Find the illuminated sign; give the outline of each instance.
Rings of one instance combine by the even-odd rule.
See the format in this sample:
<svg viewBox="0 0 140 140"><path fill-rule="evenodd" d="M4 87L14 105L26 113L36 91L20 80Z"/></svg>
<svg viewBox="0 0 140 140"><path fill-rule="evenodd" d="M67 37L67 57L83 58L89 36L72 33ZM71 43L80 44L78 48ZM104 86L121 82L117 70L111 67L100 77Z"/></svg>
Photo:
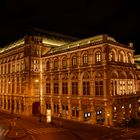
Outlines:
<svg viewBox="0 0 140 140"><path fill-rule="evenodd" d="M51 111L52 110L48 109L46 111L46 119L47 123L50 123L51 121Z"/></svg>

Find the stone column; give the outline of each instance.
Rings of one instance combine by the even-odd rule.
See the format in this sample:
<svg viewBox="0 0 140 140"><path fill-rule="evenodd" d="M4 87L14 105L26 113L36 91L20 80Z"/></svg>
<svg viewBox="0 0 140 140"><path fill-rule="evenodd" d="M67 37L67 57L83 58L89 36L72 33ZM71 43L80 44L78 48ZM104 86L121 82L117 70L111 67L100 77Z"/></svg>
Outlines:
<svg viewBox="0 0 140 140"><path fill-rule="evenodd" d="M54 114L54 106L53 101L53 97L52 95L50 100L51 108L51 113L53 117Z"/></svg>
<svg viewBox="0 0 140 140"><path fill-rule="evenodd" d="M70 76L70 71L68 71L68 96L71 96L71 76L70 78L71 74Z"/></svg>
<svg viewBox="0 0 140 140"><path fill-rule="evenodd" d="M93 101L90 102L91 108L91 121L92 119L91 123L93 124L96 124L96 114L95 109L93 103Z"/></svg>
<svg viewBox="0 0 140 140"><path fill-rule="evenodd" d="M71 119L71 106L70 97L68 100L68 119Z"/></svg>
<svg viewBox="0 0 140 140"><path fill-rule="evenodd" d="M54 95L53 92L53 86L54 88L53 83L54 85L53 80L53 76L54 75L50 74L50 95L53 96Z"/></svg>
<svg viewBox="0 0 140 140"><path fill-rule="evenodd" d="M83 90L82 79L80 71L79 70L78 77L78 95L81 96L83 95Z"/></svg>
<svg viewBox="0 0 140 140"><path fill-rule="evenodd" d="M79 121L82 121L83 119L83 113L81 103L81 99L79 99L78 103L79 101Z"/></svg>
<svg viewBox="0 0 140 140"><path fill-rule="evenodd" d="M93 79L92 79L90 79L90 95L93 97L95 97L94 90L95 92L94 81Z"/></svg>
<svg viewBox="0 0 140 140"><path fill-rule="evenodd" d="M106 71L104 71L104 75L103 84L103 93L105 98L107 98L107 75Z"/></svg>
<svg viewBox="0 0 140 140"><path fill-rule="evenodd" d="M58 78L59 76L58 80L59 78L58 82L59 86L58 85L59 89L58 88L59 91L60 98L62 95L62 77L60 73L59 72Z"/></svg>
<svg viewBox="0 0 140 140"><path fill-rule="evenodd" d="M93 63L93 50L91 48L89 51L89 59L88 59L89 61L89 65L92 65Z"/></svg>
<svg viewBox="0 0 140 140"><path fill-rule="evenodd" d="M61 98L59 98L59 115L61 113L62 115L62 105Z"/></svg>

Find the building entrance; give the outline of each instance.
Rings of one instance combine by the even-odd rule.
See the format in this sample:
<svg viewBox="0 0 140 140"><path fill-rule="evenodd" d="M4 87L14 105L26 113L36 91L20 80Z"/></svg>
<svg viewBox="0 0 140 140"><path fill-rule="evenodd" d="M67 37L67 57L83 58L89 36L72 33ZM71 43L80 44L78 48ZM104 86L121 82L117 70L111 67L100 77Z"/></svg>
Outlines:
<svg viewBox="0 0 140 140"><path fill-rule="evenodd" d="M40 102L34 102L32 105L32 114L35 115L39 115L40 113Z"/></svg>

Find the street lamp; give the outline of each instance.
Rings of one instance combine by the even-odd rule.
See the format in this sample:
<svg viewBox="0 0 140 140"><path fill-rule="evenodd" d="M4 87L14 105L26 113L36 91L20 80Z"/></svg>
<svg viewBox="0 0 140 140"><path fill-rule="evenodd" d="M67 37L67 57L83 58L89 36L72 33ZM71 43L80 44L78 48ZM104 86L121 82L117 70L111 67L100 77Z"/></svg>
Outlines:
<svg viewBox="0 0 140 140"><path fill-rule="evenodd" d="M41 122L41 106L40 93L40 88L39 91L39 105L38 109L39 113L39 122ZM40 81L37 79L34 81L37 83Z"/></svg>
<svg viewBox="0 0 140 140"><path fill-rule="evenodd" d="M109 125L109 120L110 114L108 112L107 114L108 126L109 127L110 123Z"/></svg>

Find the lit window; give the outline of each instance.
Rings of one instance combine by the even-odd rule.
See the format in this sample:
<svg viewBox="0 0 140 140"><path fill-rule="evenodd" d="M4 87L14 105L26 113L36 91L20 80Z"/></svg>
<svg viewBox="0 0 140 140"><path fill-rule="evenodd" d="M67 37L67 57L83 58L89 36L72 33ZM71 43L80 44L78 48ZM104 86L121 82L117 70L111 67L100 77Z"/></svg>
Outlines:
<svg viewBox="0 0 140 140"><path fill-rule="evenodd" d="M76 66L77 64L77 58L78 57L74 56L72 58L72 66Z"/></svg>
<svg viewBox="0 0 140 140"><path fill-rule="evenodd" d="M99 50L97 53L96 51L95 57L96 63L101 62L101 52Z"/></svg>
<svg viewBox="0 0 140 140"><path fill-rule="evenodd" d="M112 96L113 96L117 95L117 81L116 80L112 80L111 83L111 90L112 94L111 92Z"/></svg>
<svg viewBox="0 0 140 140"><path fill-rule="evenodd" d="M39 60L33 60L33 69L34 71L38 71L39 69Z"/></svg>
<svg viewBox="0 0 140 140"><path fill-rule="evenodd" d="M109 61L115 61L115 55L113 51L111 51L109 57Z"/></svg>
<svg viewBox="0 0 140 140"><path fill-rule="evenodd" d="M133 82L132 81L128 81L128 93L132 93L133 86Z"/></svg>
<svg viewBox="0 0 140 140"><path fill-rule="evenodd" d="M125 81L120 81L120 95L124 94L122 95L124 95L126 91L125 86Z"/></svg>
<svg viewBox="0 0 140 140"><path fill-rule="evenodd" d="M85 54L83 56L83 64L88 64L88 56L89 55Z"/></svg>

